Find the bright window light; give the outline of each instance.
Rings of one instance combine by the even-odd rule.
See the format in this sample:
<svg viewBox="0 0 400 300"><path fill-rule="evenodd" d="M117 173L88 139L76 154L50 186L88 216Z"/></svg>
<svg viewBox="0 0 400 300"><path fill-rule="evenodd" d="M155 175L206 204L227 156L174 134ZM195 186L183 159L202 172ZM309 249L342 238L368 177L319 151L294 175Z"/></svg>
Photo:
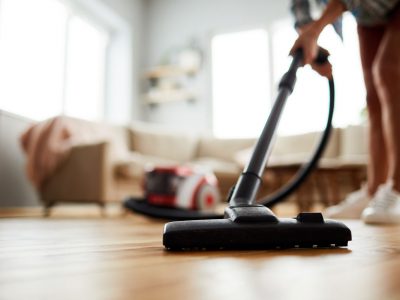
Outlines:
<svg viewBox="0 0 400 300"><path fill-rule="evenodd" d="M61 113L62 105L61 100L63 92L63 70L67 11L59 2L50 0L2 0L0 14L0 108L18 114L30 117L34 119L41 119Z"/></svg>
<svg viewBox="0 0 400 300"><path fill-rule="evenodd" d="M270 80L269 65L268 36L266 30L260 29L219 35L215 36L212 41L212 54L213 114L213 129L215 136L224 138L239 137L254 137L259 135L265 122L267 114L270 108Z"/></svg>
<svg viewBox="0 0 400 300"><path fill-rule="evenodd" d="M1 4L0 15L0 109L31 118L35 120L41 120L61 114L92 120L100 120L103 116L106 54L108 38L107 33L77 15L61 2L54 0L0 0Z"/></svg>
<svg viewBox="0 0 400 300"><path fill-rule="evenodd" d="M104 98L104 86L105 72L104 65L107 42L107 35L99 30L95 27L81 18L77 17L71 18L68 34L68 42L66 78L65 114L75 117L92 120L100 119L103 115L103 101L98 100Z"/></svg>
<svg viewBox="0 0 400 300"><path fill-rule="evenodd" d="M319 39L319 43L331 53L330 60L333 66L333 71L336 87L336 100L335 113L333 122L335 127L344 127L351 124L359 124L361 120L361 112L365 106L365 91L360 63L356 23L351 16L345 15L344 20L344 39L343 43L331 27L326 28ZM328 105L328 86L326 80L307 67L298 71L298 79L294 92L288 101L278 130L281 135L288 135L309 132L323 129L326 120ZM276 28L273 32L273 57L274 81L276 85L288 67L291 59L287 55L297 36L291 21L276 24Z"/></svg>

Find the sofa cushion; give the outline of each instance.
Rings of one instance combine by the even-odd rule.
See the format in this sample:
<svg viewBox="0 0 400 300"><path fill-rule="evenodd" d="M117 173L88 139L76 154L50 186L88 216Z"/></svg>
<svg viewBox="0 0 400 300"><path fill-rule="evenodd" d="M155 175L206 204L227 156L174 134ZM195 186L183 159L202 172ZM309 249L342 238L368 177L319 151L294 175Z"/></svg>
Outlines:
<svg viewBox="0 0 400 300"><path fill-rule="evenodd" d="M302 134L289 136L279 136L276 141L271 156L274 157L284 157L290 155L295 155L300 154L299 158L302 157L307 158L311 155L317 144L320 140L321 132L311 132ZM339 156L340 146L340 135L341 133L339 129L333 129L330 137L329 142L324 152L323 157L327 158L331 158Z"/></svg>
<svg viewBox="0 0 400 300"><path fill-rule="evenodd" d="M146 155L142 154L138 152L132 152L122 160L118 161L114 163L114 171L117 177L124 178L133 178L131 179L143 178L144 173L146 169L156 166L174 166L179 165L178 161L168 159L164 159L156 156Z"/></svg>
<svg viewBox="0 0 400 300"><path fill-rule="evenodd" d="M360 157L364 156L363 160L366 160L368 155L368 128L365 124L360 126L349 126L345 128L341 129L340 140L340 156L342 159L349 160L356 157L360 158Z"/></svg>
<svg viewBox="0 0 400 300"><path fill-rule="evenodd" d="M110 157L112 161L116 161L121 158L127 156L129 152L129 132L125 126L112 125L105 123L96 123L95 125L98 131L102 132L105 137L104 139L109 142L110 146Z"/></svg>
<svg viewBox="0 0 400 300"><path fill-rule="evenodd" d="M200 140L198 150L197 157L211 157L216 158L233 163L236 163L235 156L238 151L254 146L255 139L222 139L211 137L201 137Z"/></svg>
<svg viewBox="0 0 400 300"><path fill-rule="evenodd" d="M229 161L218 159L211 157L200 157L202 158L198 158L188 164L190 165L188 166L199 167L215 173L221 173L225 174L226 173L236 175L240 174L241 169L240 168L237 164Z"/></svg>
<svg viewBox="0 0 400 300"><path fill-rule="evenodd" d="M285 166L301 164L305 163L310 159L321 136L321 133L313 132L303 134L288 136L278 136L275 143L270 157L268 163L269 166ZM336 129L333 129L331 135L329 142L323 154L323 158L335 158L338 156L340 147L340 131ZM254 147L250 147L236 152L234 156L236 162L243 166L247 164L252 154Z"/></svg>
<svg viewBox="0 0 400 300"><path fill-rule="evenodd" d="M195 156L198 143L198 137L192 134L167 130L158 125L147 125L136 123L130 127L131 131L132 150L138 152L148 155L177 161L183 163L192 160Z"/></svg>

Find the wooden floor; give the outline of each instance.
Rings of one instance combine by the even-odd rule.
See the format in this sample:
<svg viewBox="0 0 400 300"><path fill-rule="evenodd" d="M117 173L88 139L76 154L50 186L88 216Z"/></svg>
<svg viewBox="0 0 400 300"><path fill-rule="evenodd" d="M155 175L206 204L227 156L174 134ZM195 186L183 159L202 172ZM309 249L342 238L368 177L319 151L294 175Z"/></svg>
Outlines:
<svg viewBox="0 0 400 300"><path fill-rule="evenodd" d="M102 218L94 215L87 218L80 217L24 218L0 218L0 299L204 299L393 299L400 299L400 226L368 226L356 221L345 222L353 231L353 239L348 249L319 250L241 251L217 252L172 253L164 250L161 242L163 223L137 216L117 216Z"/></svg>

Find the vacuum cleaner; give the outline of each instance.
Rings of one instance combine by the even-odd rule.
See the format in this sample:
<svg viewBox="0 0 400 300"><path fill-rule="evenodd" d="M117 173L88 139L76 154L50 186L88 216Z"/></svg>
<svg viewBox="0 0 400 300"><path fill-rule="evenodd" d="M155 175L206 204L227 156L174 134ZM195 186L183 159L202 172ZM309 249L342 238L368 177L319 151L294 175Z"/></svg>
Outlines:
<svg viewBox="0 0 400 300"><path fill-rule="evenodd" d="M144 198L138 198L135 202L143 202L150 207L157 207L163 209L177 209L183 211L207 211L212 212L220 201L220 194L218 188L218 181L215 175L211 172L207 170L185 166L159 166L148 168L145 172L145 176L143 184L145 193Z"/></svg>
<svg viewBox="0 0 400 300"><path fill-rule="evenodd" d="M170 181L165 180L161 183L155 181L152 185L144 184L144 197L130 197L124 200L124 206L131 211L149 216L155 218L171 220L190 220L213 219L224 218L224 215L219 215L207 210L188 209L188 207L183 207L175 205L163 205L163 203L155 203L146 196L152 193L152 187L156 187L159 195L163 193L165 197L171 197L169 190ZM283 201L301 185L308 177L310 173L314 170L328 143L331 130L334 110L335 95L334 82L332 78L329 82L329 96L328 113L325 126L320 138L308 161L302 165L290 181L285 185L272 194L258 200L257 203L265 206L271 208L275 205ZM298 61L296 65L292 65L290 70L287 74L292 74L290 80L293 80L291 88L294 88L295 74L298 67ZM155 175L159 169L155 169L154 176L146 176L146 181L151 182L158 180L158 176L163 176L161 170L159 175ZM324 63L327 59L327 54L324 54L321 50L317 58L317 62ZM289 78L285 75L280 86L280 90ZM173 177L179 174L170 174L170 180L172 181ZM175 188L176 193L179 193L180 186ZM282 96L277 97L283 102L285 99L281 100ZM290 93L293 91L289 89ZM227 200L229 201L230 195Z"/></svg>
<svg viewBox="0 0 400 300"><path fill-rule="evenodd" d="M147 197L155 191L169 195L166 190L174 180L174 176L179 176L178 172L170 170L167 178L163 182L159 182L165 172L156 169L153 175L147 178L153 183L145 186L146 194L144 198L129 198L124 201L124 206L132 211L153 217L178 221L165 224L163 239L164 246L168 249L173 250L198 248L203 249L276 248L307 247L345 247L351 239L351 232L344 224L331 220L324 220L322 213L300 213L295 219L278 219L269 208L283 201L303 183L316 166L328 142L332 126L335 92L333 79L329 79L329 107L327 121L319 142L308 162L301 166L290 182L273 194L256 201L255 198L262 180L262 175L272 148L276 128L287 99L293 91L296 81L296 74L298 69L302 64L302 52L300 48L295 54L289 69L282 78L279 85L279 93L249 162L228 197L229 205L224 215L218 215L209 211L188 209L187 205L183 207L153 201ZM325 63L329 57L324 51L320 50L316 59L316 63Z"/></svg>
<svg viewBox="0 0 400 300"><path fill-rule="evenodd" d="M244 169L228 198L229 204L223 216L199 211L182 210L159 208L150 205L146 202L129 199L125 200L125 207L134 211L158 217L168 218L176 220L186 220L167 223L164 228L163 241L165 248L169 250L212 249L264 249L287 248L319 248L346 247L352 238L350 229L342 223L331 220L324 220L322 213L301 213L294 219L278 219L269 208L282 201L301 185L315 167L327 144L330 134L334 108L334 79L329 79L330 101L327 122L319 143L310 160L302 166L292 180L275 194L264 199L256 200L257 193L262 182L262 176L272 149L276 129L287 99L293 91L296 80L297 69L302 66L302 59L303 55L300 48L294 55L289 69L280 81L278 94L264 128L256 144L250 160ZM316 59L316 63L325 63L328 57L326 53L320 50Z"/></svg>

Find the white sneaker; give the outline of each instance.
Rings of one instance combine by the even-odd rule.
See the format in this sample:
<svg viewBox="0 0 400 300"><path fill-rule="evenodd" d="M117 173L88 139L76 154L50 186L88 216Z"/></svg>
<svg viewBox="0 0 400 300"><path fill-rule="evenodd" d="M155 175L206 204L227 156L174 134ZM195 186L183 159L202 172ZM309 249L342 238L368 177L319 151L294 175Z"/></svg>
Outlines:
<svg viewBox="0 0 400 300"><path fill-rule="evenodd" d="M393 224L400 223L400 193L394 190L393 189L393 182L388 182L387 184L381 185L376 193L372 199L369 205L362 213L362 218L365 223L372 224Z"/></svg>
<svg viewBox="0 0 400 300"><path fill-rule="evenodd" d="M351 219L359 219L363 211L367 206L370 200L370 197L367 189L367 185L363 185L360 189L351 193L346 197L344 201L343 201L337 205L329 207L324 211L324 216L328 218Z"/></svg>

